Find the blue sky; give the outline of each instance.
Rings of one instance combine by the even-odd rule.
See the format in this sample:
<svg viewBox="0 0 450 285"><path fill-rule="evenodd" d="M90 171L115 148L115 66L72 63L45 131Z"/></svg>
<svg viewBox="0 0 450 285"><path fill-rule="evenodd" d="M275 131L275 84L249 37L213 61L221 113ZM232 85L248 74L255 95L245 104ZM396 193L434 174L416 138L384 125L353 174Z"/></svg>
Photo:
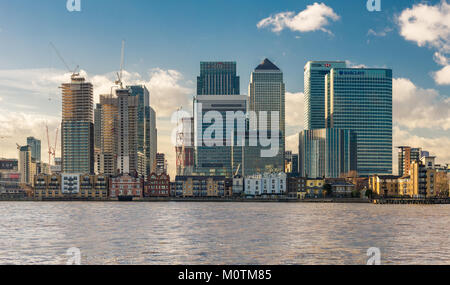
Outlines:
<svg viewBox="0 0 450 285"><path fill-rule="evenodd" d="M238 64L238 72L242 79L241 88L246 92L250 71L265 57L269 57L281 67L285 74L287 89L293 92L303 89L303 67L306 61L312 59L327 59L346 60L370 66L385 66L393 69L395 75L409 78L422 87L436 88L449 94L450 87L436 87L428 72L438 69L432 60L433 50L419 47L414 43L406 41L400 36L394 22L394 15L420 1L382 1L382 12L368 12L365 0L339 1L321 1L331 7L342 18L328 27L335 36L322 32L297 33L286 29L278 35L267 29L257 29L256 25L260 20L278 12L291 11L300 11L316 1L269 1L209 0L157 1L81 0L82 12L67 12L65 0L8 1L0 2L0 22L2 42L7 43L0 46L0 60L4 69L55 67L62 67L48 44L53 41L68 62L79 64L83 69L96 74L105 73L117 69L120 61L120 40L126 39L126 66L128 70L144 73L147 69L155 67L180 70L187 78L194 80L199 71L199 60L235 60ZM395 29L385 37L368 36L368 30L381 31L388 27ZM440 1L426 1L431 3Z"/></svg>
<svg viewBox="0 0 450 285"><path fill-rule="evenodd" d="M0 118L0 133L10 135L12 139L0 141L0 156L14 156L16 135L14 131L20 128L22 137L29 128L35 136L43 138L42 131L34 131L45 121L56 127L61 108L58 99L58 79L64 80L64 67L48 44L53 41L71 66L79 65L96 82L107 85L120 64L121 41L126 39L126 53L125 68L129 74L130 83L137 80L148 82L160 120L160 145L164 145L170 134L170 127L166 118L178 104L185 106L195 92L195 82L199 69L199 62L209 60L232 60L237 62L241 83L241 93L246 94L251 71L263 58L268 57L284 71L289 109L287 115L297 113L288 124L289 135L293 135L302 129L303 87L303 67L308 60L347 60L352 65L392 68L396 80L394 87L398 93L393 96L398 105L424 104L423 109L417 109L419 120L410 119L411 111L400 106L394 132L394 143L423 144L450 163L449 132L450 84L446 78L450 73L443 72L438 83L433 74L447 66L450 72L448 61L450 41L450 7L446 1L405 1L381 0L382 12L368 12L365 0L329 1L204 0L128 1L110 0L81 0L82 12L67 12L65 0L2 0L0 4L0 111L5 110ZM307 32L288 26L277 32L272 31L272 26L256 27L261 20L289 10L295 16L316 2L331 9L338 19L327 18L327 23ZM399 17L408 8L415 17L429 19L437 9L443 25L440 31L430 30L430 23L423 23L424 29L417 33L399 23ZM9 121L31 120L41 122L39 126L25 124L12 128ZM448 62L439 64L435 58L437 53ZM175 103L171 105L165 102L171 95ZM426 37L435 33L438 41ZM421 21L411 29L421 29ZM48 75L36 74L37 69ZM160 151L173 152L168 148Z"/></svg>

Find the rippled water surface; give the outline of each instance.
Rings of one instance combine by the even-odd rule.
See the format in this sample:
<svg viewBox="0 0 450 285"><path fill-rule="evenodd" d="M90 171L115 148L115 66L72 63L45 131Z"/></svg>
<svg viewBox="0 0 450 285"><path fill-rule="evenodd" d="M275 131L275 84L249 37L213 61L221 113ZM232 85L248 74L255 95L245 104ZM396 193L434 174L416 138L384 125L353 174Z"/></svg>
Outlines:
<svg viewBox="0 0 450 285"><path fill-rule="evenodd" d="M450 264L450 205L421 206L417 205L324 204L294 203L134 203L38 202L0 202L0 264L65 264L67 260L66 250L74 246L81 250L82 264L365 264L367 259L366 252L369 247L378 247L381 251L381 263L386 264Z"/></svg>

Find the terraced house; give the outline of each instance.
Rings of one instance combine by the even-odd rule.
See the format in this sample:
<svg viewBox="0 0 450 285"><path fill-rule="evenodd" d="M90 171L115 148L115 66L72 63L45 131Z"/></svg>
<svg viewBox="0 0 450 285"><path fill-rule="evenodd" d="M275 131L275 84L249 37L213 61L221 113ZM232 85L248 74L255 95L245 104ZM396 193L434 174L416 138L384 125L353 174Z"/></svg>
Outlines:
<svg viewBox="0 0 450 285"><path fill-rule="evenodd" d="M108 199L108 181L106 176L102 175L92 175L88 174L82 175L52 174L54 175L40 174L35 176L34 181L35 185L34 190L34 196L38 199L72 199L95 200L104 200Z"/></svg>

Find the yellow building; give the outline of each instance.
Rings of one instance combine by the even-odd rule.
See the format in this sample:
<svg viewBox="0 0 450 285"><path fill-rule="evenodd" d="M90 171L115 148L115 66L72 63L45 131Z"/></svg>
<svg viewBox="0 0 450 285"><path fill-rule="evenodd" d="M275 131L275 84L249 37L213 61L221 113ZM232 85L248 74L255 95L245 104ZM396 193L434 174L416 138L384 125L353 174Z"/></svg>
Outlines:
<svg viewBox="0 0 450 285"><path fill-rule="evenodd" d="M444 171L437 171L436 174L436 188L439 196L442 197L450 197L450 184L449 186L450 181L449 176L450 178L450 172Z"/></svg>
<svg viewBox="0 0 450 285"><path fill-rule="evenodd" d="M59 174L48 175L44 174L35 175L34 182L34 197L40 199L84 199L103 200L108 199L108 180L106 176L102 175L81 175L77 176L79 181L73 188L73 193L65 193L62 188L63 175Z"/></svg>
<svg viewBox="0 0 450 285"><path fill-rule="evenodd" d="M369 178L369 187L373 192L375 195L387 197L397 197L402 195L400 190L399 183L399 176L387 175L374 175Z"/></svg>
<svg viewBox="0 0 450 285"><path fill-rule="evenodd" d="M178 190L176 195L180 195L180 194L184 197L221 197L225 196L225 177L221 176L176 176L176 187L181 190L181 194Z"/></svg>
<svg viewBox="0 0 450 285"><path fill-rule="evenodd" d="M325 184L325 180L323 179L316 179L308 178L307 180L306 178L305 189L305 196L309 198L320 198L324 196L325 196L324 190L323 188Z"/></svg>
<svg viewBox="0 0 450 285"><path fill-rule="evenodd" d="M426 168L422 162L412 162L410 172L410 191L414 197L426 198L424 197L430 198L438 196L436 189L436 170L434 169Z"/></svg>

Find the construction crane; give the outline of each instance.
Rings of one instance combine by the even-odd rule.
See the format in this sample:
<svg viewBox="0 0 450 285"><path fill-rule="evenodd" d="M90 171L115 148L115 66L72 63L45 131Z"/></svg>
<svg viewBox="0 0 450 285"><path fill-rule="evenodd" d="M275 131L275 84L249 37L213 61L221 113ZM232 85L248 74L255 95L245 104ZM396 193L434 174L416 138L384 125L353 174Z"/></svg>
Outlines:
<svg viewBox="0 0 450 285"><path fill-rule="evenodd" d="M124 56L125 42L126 41L122 40L121 58L120 70L117 74L117 80L115 82L116 85L120 86L120 89L123 89L123 81L122 83L123 76L124 60Z"/></svg>
<svg viewBox="0 0 450 285"><path fill-rule="evenodd" d="M65 66L68 71L72 74L71 77L72 78L79 76L79 72L77 72L79 68L78 64L74 69L71 69L58 50L55 45L51 42L50 41L50 45L54 50L55 52L58 57Z"/></svg>
<svg viewBox="0 0 450 285"><path fill-rule="evenodd" d="M50 143L48 124L46 124L46 132L48 147L48 156L49 154L48 161L49 165L51 165L51 157L53 157L53 161L55 160L56 154L57 144L58 140L59 128L56 128L56 130L55 143L53 147Z"/></svg>

